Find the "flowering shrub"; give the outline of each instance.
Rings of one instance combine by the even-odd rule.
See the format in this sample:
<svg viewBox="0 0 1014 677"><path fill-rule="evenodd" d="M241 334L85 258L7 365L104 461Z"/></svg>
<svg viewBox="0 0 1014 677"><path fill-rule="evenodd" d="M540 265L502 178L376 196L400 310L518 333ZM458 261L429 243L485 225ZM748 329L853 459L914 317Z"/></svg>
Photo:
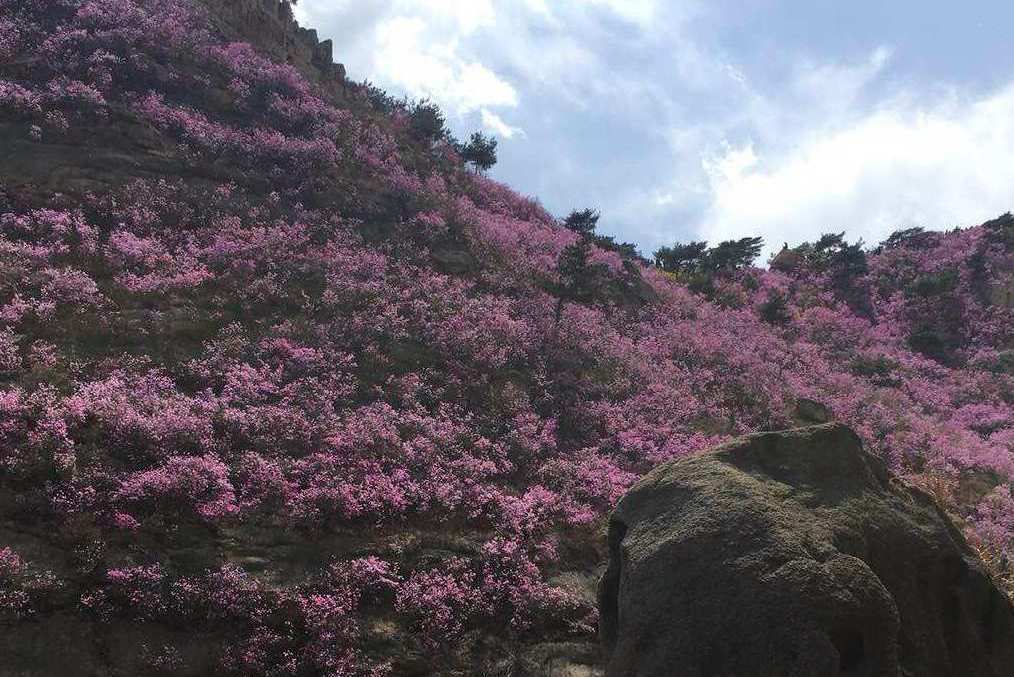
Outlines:
<svg viewBox="0 0 1014 677"><path fill-rule="evenodd" d="M6 547L0 550L0 621L8 621L16 620L30 613L30 601L27 594L21 587L18 580L22 574L25 565L14 551Z"/></svg>
<svg viewBox="0 0 1014 677"><path fill-rule="evenodd" d="M380 675L386 671L383 663L370 663L359 649L362 637L356 614L364 603L400 583L386 562L372 557L330 564L319 576L316 584L298 592L269 587L233 564L195 576L170 577L159 565L137 566L107 570L101 585L83 594L80 601L82 608L104 623L123 617L150 622L159 622L181 627L225 629L221 666L231 673L249 675L296 675L313 674ZM0 568L0 584L5 574Z"/></svg>
<svg viewBox="0 0 1014 677"><path fill-rule="evenodd" d="M437 570L421 572L408 579L399 591L396 608L410 618L429 649L434 650L439 647L451 645L471 622L477 601L476 581L474 573L468 570L467 563L456 559L446 562Z"/></svg>
<svg viewBox="0 0 1014 677"><path fill-rule="evenodd" d="M108 618L115 613L122 610L136 617L154 620L161 618L167 612L164 577L161 567L157 565L112 569L106 572L107 584L105 588L83 596L81 601L84 607L104 618Z"/></svg>
<svg viewBox="0 0 1014 677"><path fill-rule="evenodd" d="M235 493L228 477L228 467L214 456L199 457L171 457L162 467L143 471L127 476L114 496L114 500L164 516L191 516L204 520L213 521L229 516L238 510L235 500Z"/></svg>
<svg viewBox="0 0 1014 677"><path fill-rule="evenodd" d="M29 618L50 605L50 598L61 588L61 583L52 572L41 570L31 566L9 547L1 547L0 552L0 626Z"/></svg>
<svg viewBox="0 0 1014 677"><path fill-rule="evenodd" d="M986 497L976 508L971 518L975 533L979 537L986 548L997 556L1009 559L1014 531L1014 502L1009 487L998 487Z"/></svg>
<svg viewBox="0 0 1014 677"><path fill-rule="evenodd" d="M616 247L605 249L557 223L538 203L469 170L446 144L419 143L403 110L380 110L367 87L330 98L289 66L274 64L248 46L218 40L188 0L0 0L0 117L37 142L80 146L116 137L123 119L172 162L180 175L137 178L89 193L61 195L3 187L0 199L0 522L23 519L27 509L55 533L97 545L86 577L75 580L82 612L98 619L124 618L212 636L220 668L242 675L383 674L392 642L422 649L433 662L459 660L439 647L485 635L509 643L592 636L588 599L548 584L556 572L592 569L600 521L628 487L658 462L702 451L736 434L805 423L800 402L812 399L859 432L868 449L917 482L947 478L949 508L967 518L980 549L1006 558L1014 531L1014 508L1007 487L1014 473L1011 276L1014 263L1010 218L929 238L905 233L868 252L846 275L809 250L770 269L732 269L693 292L674 275L648 267ZM17 554L1 550L0 605L11 623L41 610ZM146 654L151 665L177 666L183 654L158 642ZM333 549L338 564L287 560Z"/></svg>

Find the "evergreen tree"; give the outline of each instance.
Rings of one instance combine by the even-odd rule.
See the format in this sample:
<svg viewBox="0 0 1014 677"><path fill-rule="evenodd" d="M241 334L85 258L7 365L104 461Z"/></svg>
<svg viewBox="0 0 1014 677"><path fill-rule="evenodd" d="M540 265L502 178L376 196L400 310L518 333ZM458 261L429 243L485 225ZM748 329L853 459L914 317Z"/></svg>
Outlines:
<svg viewBox="0 0 1014 677"><path fill-rule="evenodd" d="M878 253L886 249L894 249L900 247L906 247L918 249L926 249L934 247L938 244L939 240L937 233L929 233L920 227L914 227L895 231L883 242L879 246L876 251Z"/></svg>
<svg viewBox="0 0 1014 677"><path fill-rule="evenodd" d="M439 107L434 103L428 100L424 100L416 103L410 112L410 122L413 133L420 140L431 144L447 136L445 128L445 118Z"/></svg>
<svg viewBox="0 0 1014 677"><path fill-rule="evenodd" d="M582 210L574 210L563 220L563 225L570 230L583 236L589 236L594 233L600 218L600 212L591 208L587 208Z"/></svg>
<svg viewBox="0 0 1014 677"><path fill-rule="evenodd" d="M787 323L790 318L785 297L782 293L773 291L769 293L767 300L760 307L760 316L764 321L774 325L783 325Z"/></svg>
<svg viewBox="0 0 1014 677"><path fill-rule="evenodd" d="M708 251L702 263L703 272L710 272L714 273L735 271L750 266L759 255L764 242L761 237L746 237L738 240L724 241Z"/></svg>
<svg viewBox="0 0 1014 677"><path fill-rule="evenodd" d="M700 269L704 260L707 249L707 242L699 241L700 242L676 243L671 247L662 247L655 251L653 255L657 267L667 272L678 273L689 273Z"/></svg>
<svg viewBox="0 0 1014 677"><path fill-rule="evenodd" d="M558 258L557 269L560 279L557 291L557 301L555 311L555 321L559 323L566 301L588 303L596 298L602 289L606 271L602 264L594 264L590 263L591 243L588 238L583 237L576 242L565 247Z"/></svg>
<svg viewBox="0 0 1014 677"><path fill-rule="evenodd" d="M463 146L460 151L461 156L465 161L470 163L477 169L481 171L487 171L497 163L497 149L498 141L492 136L487 137L480 132L474 132L471 137L469 143Z"/></svg>

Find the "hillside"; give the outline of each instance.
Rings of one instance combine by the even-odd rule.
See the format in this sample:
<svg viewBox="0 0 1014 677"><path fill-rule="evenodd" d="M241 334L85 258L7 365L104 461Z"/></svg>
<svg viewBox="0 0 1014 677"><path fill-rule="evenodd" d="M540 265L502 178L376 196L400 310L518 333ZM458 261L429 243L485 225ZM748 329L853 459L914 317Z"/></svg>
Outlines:
<svg viewBox="0 0 1014 677"><path fill-rule="evenodd" d="M0 654L14 657L9 674L229 674L256 675L589 674L596 663L594 585L605 561L604 517L631 483L661 461L703 450L738 434L833 419L855 428L866 446L960 517L997 576L1009 578L1014 529L1014 217L942 233L906 231L867 249L831 236L785 249L763 269L718 247L662 251L656 266L477 172L423 107L400 103L367 84L346 83L327 51L305 32L291 53L286 6L251 0L0 0L0 606ZM265 6L286 19L259 32Z"/></svg>

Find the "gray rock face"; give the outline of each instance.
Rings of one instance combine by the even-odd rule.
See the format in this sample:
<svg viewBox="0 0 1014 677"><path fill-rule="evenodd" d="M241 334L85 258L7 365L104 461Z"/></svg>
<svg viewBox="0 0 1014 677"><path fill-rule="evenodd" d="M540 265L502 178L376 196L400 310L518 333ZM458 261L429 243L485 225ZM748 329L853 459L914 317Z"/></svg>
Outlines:
<svg viewBox="0 0 1014 677"><path fill-rule="evenodd" d="M630 490L615 509L609 524L610 563L600 585L601 631L611 677L836 677L1008 677L1014 674L1014 612L956 528L927 495L891 476L880 462L863 451L857 437L845 427L833 424L744 437L709 453L661 465Z"/></svg>

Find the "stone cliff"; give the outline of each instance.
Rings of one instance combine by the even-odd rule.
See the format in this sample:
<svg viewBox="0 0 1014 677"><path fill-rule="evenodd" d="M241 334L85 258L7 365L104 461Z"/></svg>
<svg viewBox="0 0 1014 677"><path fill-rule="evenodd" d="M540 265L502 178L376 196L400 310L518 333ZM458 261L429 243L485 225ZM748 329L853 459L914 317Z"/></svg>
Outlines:
<svg viewBox="0 0 1014 677"><path fill-rule="evenodd" d="M227 39L248 42L273 59L291 64L312 80L321 84L334 91L343 87L346 75L344 65L333 62L333 42L329 40L320 40L316 30L301 27L294 18L291 5L283 0L197 0L208 9L214 25Z"/></svg>

